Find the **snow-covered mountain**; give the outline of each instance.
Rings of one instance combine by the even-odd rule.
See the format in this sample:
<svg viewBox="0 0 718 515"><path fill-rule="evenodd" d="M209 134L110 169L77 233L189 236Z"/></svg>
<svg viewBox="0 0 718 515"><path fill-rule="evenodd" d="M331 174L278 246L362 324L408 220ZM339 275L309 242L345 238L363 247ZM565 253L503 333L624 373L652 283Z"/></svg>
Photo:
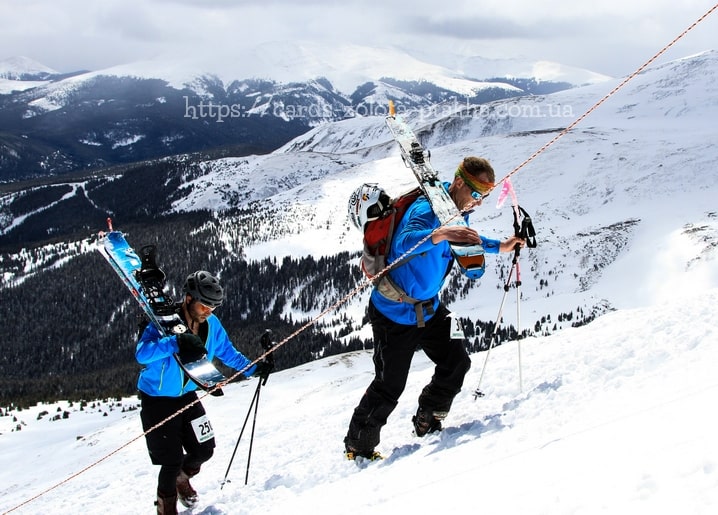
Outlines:
<svg viewBox="0 0 718 515"><path fill-rule="evenodd" d="M20 57L11 58L0 61L0 95L6 95L38 87L47 84L53 75L58 75L58 72L47 67L28 58Z"/></svg>
<svg viewBox="0 0 718 515"><path fill-rule="evenodd" d="M237 80L255 79L285 83L304 83L325 77L341 94L350 95L362 84L390 77L402 81L422 81L470 97L479 90L490 86L481 79L516 78L534 79L539 82L559 82L580 85L607 81L611 78L591 71L547 61L531 61L523 59L489 59L476 56L414 56L415 51L392 47L377 47L354 45L327 45L304 41L275 41L241 49L230 59L225 55L193 57L161 56L143 61L128 63L86 73L74 83L100 76L134 77L144 79L161 79L176 89L195 89L200 93L204 92L201 83L203 77L213 77L228 85ZM59 75L56 71L25 57L16 57L0 61L0 77L18 80L28 77ZM65 84L58 87L73 88L72 84Z"/></svg>
<svg viewBox="0 0 718 515"><path fill-rule="evenodd" d="M714 51L654 66L637 77L575 129L523 168L513 179L520 203L532 214L538 231L539 248L526 253L525 323L541 331L552 329L560 314L579 310L596 314L615 307L634 306L718 280L715 267L718 221L715 206L715 168L718 152L712 121L718 114L718 54ZM139 186L134 195L165 199L160 209L177 212L207 209L218 213L216 221L227 249L240 249L248 259L305 255L324 256L360 249L360 236L349 227L345 213L348 194L362 182L380 182L394 195L413 185L413 177L403 166L381 116L354 118L317 127L270 154L200 161L191 171L179 171L152 190L147 183L123 182L118 175L53 186L53 217L43 222L45 195L41 189L3 196L0 223L7 242L29 232L24 224L41 234L62 234L62 202L83 202L99 221L122 205L110 204L103 184L112 179L113 188ZM611 82L545 95L503 100L479 106L450 102L404 113L432 153L432 163L447 181L461 157L477 153L490 158L500 178L515 168L616 85ZM507 264L493 259L483 279L467 286L465 295L455 301L459 309L485 320L493 320ZM500 238L511 233L511 209L496 210L489 202L472 216L472 224L483 234ZM6 284L15 284L54 253L24 251L7 257ZM633 284L622 283L615 271L633 270ZM71 256L79 247L62 246L61 254ZM230 214L233 209L242 209L242 215Z"/></svg>
<svg viewBox="0 0 718 515"><path fill-rule="evenodd" d="M226 153L238 156L272 150L313 126L350 117L375 115L391 99L407 108L427 107L453 98L474 104L511 96L546 93L608 78L591 72L554 64L505 61L498 65L460 63L463 69L453 69L415 58L400 50L353 46L330 47L294 42L277 42L245 50L230 59L208 56L197 59L159 58L116 66L111 68L62 76L26 59L0 61L0 179L5 181L112 165L223 147Z"/></svg>
<svg viewBox="0 0 718 515"><path fill-rule="evenodd" d="M536 62L523 59L488 59L475 56L470 57L445 54L440 56L420 55L416 50L398 47L376 47L347 44L329 45L305 41L275 41L239 51L234 60L227 60L224 56L214 61L203 57L203 67L209 68L226 82L239 76L244 77L270 78L283 82L302 82L324 76L341 92L349 94L362 84L388 77L406 81L425 81L470 97L479 89L486 86L480 80L492 78L531 78L546 82L565 82L574 85L580 85L608 80L607 76L590 71L547 61ZM175 66L175 69L198 69L200 64ZM176 77L174 84L187 83L186 78Z"/></svg>
<svg viewBox="0 0 718 515"><path fill-rule="evenodd" d="M710 410L716 386L711 364L716 361L715 303L718 299L718 213L716 209L718 145L713 124L718 114L718 51L655 65L631 81L568 134L541 153L511 178L521 205L533 216L539 247L521 251L521 289L510 288L502 323L532 327L534 336L521 341L521 377L515 340L493 349L482 388L486 396L474 402L471 394L480 377L487 354L474 353L472 369L442 434L417 441L410 434L416 396L433 371L423 355L417 354L407 390L384 432L381 448L388 460L363 469L341 460L342 440L351 411L371 379L370 351L334 356L275 374L263 391L248 486L243 486L245 439L224 489L220 484L254 390L254 382L228 385L225 397L204 399L218 439L217 453L195 482L202 497L201 513L394 513L398 510L462 511L480 509L494 513L713 513L718 505L718 449L713 442L717 424ZM212 230L220 234L224 253L240 252L247 259L332 255L361 248L360 236L345 220L348 193L362 182L380 182L394 195L414 184L379 116L349 119L316 127L270 154L203 160L184 170L177 161L147 194L168 199L166 211L213 209ZM2 509L24 513L105 511L117 505L120 491L125 512L151 511L157 472L146 457L134 398L82 406L60 403L4 412L0 420L0 456L19 467L0 467ZM432 153L432 163L447 181L463 155L488 156L502 179L617 85L613 81L549 94L502 100L479 106L452 101L403 113ZM121 170L109 176L77 179L0 196L3 237L40 225L47 234L58 234L62 220L57 207L70 200L104 210L109 202L98 184L125 184ZM485 277L469 284L456 274L450 279L466 285L449 305L457 315L490 321L496 318L511 257L490 255ZM92 250L85 239L0 254L6 289L50 267L59 274L64 263ZM472 215L472 225L483 234L500 237L511 233L511 207L494 208L495 194ZM308 320L341 295L328 283L325 296L306 312L286 302L285 315ZM345 316L361 321L368 291L363 289L326 317ZM576 329L566 312L602 316ZM367 325L339 339L369 334ZM45 211L54 218L41 225Z"/></svg>
<svg viewBox="0 0 718 515"><path fill-rule="evenodd" d="M32 80L30 81L45 80L61 75L59 72L25 56L18 56L0 60L0 78L10 80L21 81Z"/></svg>

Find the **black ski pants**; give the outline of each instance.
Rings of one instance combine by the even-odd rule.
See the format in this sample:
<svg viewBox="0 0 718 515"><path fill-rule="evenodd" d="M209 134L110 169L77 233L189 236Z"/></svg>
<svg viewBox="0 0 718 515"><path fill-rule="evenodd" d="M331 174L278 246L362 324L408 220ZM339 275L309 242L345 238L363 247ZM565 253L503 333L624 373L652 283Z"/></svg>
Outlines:
<svg viewBox="0 0 718 515"><path fill-rule="evenodd" d="M380 430L386 423L389 415L395 408L401 395L405 388L412 359L416 350L420 347L436 366L431 381L423 389L417 402L422 409L448 412L455 396L460 392L465 376L472 364L461 340L451 340L451 312L441 303L435 314L423 328L395 323L379 312L371 302L368 311L373 331L375 376L353 413L345 443L358 451L372 451L380 441Z"/></svg>
<svg viewBox="0 0 718 515"><path fill-rule="evenodd" d="M145 436L149 454L153 464L161 466L158 478L158 491L169 494L176 491L175 481L181 469L190 477L198 473L202 464L211 458L214 452L215 442L214 437L200 443L191 422L206 415L202 402L197 402L180 414L165 422ZM197 400L197 393L191 392L179 397L158 397L140 393L142 426L145 432L186 406Z"/></svg>

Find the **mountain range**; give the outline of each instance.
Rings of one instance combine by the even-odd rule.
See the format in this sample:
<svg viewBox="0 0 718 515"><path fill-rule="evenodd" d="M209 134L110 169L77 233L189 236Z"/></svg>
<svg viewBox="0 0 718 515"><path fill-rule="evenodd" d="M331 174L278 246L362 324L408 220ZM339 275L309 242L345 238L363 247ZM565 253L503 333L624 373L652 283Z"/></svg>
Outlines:
<svg viewBox="0 0 718 515"><path fill-rule="evenodd" d="M132 244L158 243L172 293L176 293L186 271L202 267L215 271L233 294L219 314L240 346L249 344L270 320L279 334L288 334L361 284L364 288L333 311L291 348L302 351L286 366L369 345L364 309L368 292L356 265L362 239L345 218L348 194L362 182L379 182L395 196L415 181L403 165L382 116L358 116L317 125L269 153L229 157L188 154L29 183L6 183L0 202L0 291L15 302L0 304L0 314L9 326L2 342L0 393L15 392L15 399L30 392L27 370L41 375L46 360L53 360L53 373L43 377L55 395L67 395L69 381L85 378L78 389L84 396L101 389L89 371L98 371L130 391L133 385L132 343L135 311L118 283L93 249L93 238L110 215ZM522 252L521 314L505 313L503 326L533 334L548 334L573 325L581 325L610 310L636 307L717 283L718 214L715 205L718 150L713 121L718 113L718 52L709 52L651 66L632 80L575 128L541 153L535 154L620 82L613 80L542 95L525 95L479 104L449 100L400 112L430 151L433 165L447 181L463 155L488 156L501 179L534 155L511 179L521 205L533 216L539 247ZM485 277L472 283L455 271L449 278L444 298L467 325L467 345L480 350L489 323L495 319L511 264L505 258L491 256ZM472 226L487 236L502 237L512 234L511 206L495 209L493 196L472 215Z"/></svg>
<svg viewBox="0 0 718 515"><path fill-rule="evenodd" d="M281 42L244 51L231 64L224 59L213 62L211 56L198 60L155 59L112 67L104 70L60 73L23 56L0 61L0 183L101 168L186 153L203 152L218 156L240 156L271 151L311 128L329 121L381 114L389 97L408 110L451 100L476 104L525 94L545 94L581 84L606 80L606 76L553 63L512 60L492 61L476 58L452 62L451 68L419 60L400 50L353 46L328 49L307 43Z"/></svg>

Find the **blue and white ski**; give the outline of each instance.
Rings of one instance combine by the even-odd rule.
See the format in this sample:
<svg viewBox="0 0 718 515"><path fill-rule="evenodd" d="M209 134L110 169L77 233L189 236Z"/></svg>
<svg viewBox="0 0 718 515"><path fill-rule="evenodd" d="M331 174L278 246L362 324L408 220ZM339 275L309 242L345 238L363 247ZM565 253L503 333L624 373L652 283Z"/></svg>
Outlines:
<svg viewBox="0 0 718 515"><path fill-rule="evenodd" d="M436 172L428 160L429 154L425 151L412 130L403 120L396 115L394 105L390 101L389 112L386 122L394 138L399 145L403 161L413 172L421 189L427 198L435 214L442 224L468 226L458 208L445 189ZM471 279L478 279L484 274L485 268L484 249L480 244L466 245L451 243L451 250L459 266L462 273Z"/></svg>
<svg viewBox="0 0 718 515"><path fill-rule="evenodd" d="M163 292L164 274L160 269L143 270L143 261L126 240L122 232L113 230L111 220L108 219L109 232L100 234L97 249L108 262L137 301L150 320L165 336L181 334L187 331L187 327L172 307L174 303ZM186 375L201 388L210 390L220 383L227 381L226 377L204 356L198 359L195 355L189 360L183 360L179 354L173 355ZM146 246L143 250L143 256L146 249L151 249ZM161 280L156 276L161 273ZM147 274L143 279L142 273Z"/></svg>

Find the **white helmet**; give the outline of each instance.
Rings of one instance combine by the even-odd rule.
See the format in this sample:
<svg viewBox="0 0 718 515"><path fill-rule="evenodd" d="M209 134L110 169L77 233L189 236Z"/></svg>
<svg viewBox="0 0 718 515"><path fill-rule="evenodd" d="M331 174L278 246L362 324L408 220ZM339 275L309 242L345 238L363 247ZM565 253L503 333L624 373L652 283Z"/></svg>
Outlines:
<svg viewBox="0 0 718 515"><path fill-rule="evenodd" d="M367 184L365 183L351 194L348 204L348 214L350 219L354 226L363 231L365 224L369 221L377 219L384 213L385 209L389 206L390 198L383 189L376 184Z"/></svg>

